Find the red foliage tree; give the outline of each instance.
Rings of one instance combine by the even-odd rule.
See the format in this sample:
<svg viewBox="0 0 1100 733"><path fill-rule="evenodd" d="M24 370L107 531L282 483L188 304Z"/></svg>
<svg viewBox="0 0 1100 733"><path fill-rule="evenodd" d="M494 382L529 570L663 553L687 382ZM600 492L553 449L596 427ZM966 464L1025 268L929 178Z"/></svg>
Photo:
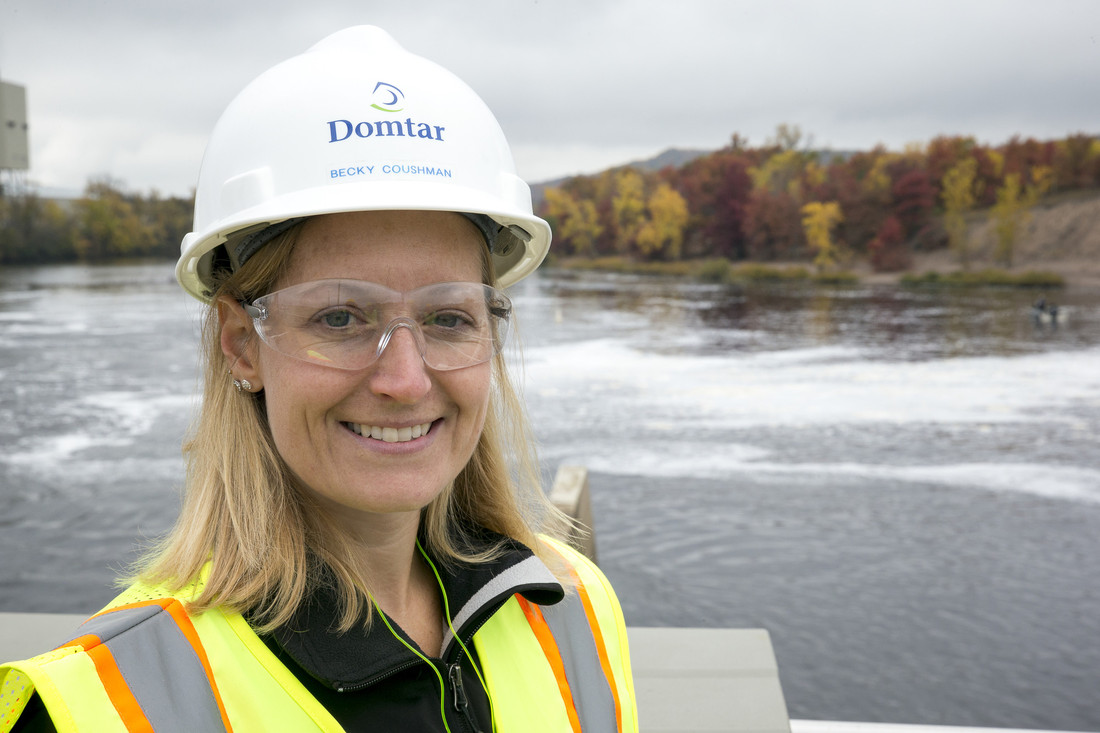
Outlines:
<svg viewBox="0 0 1100 733"><path fill-rule="evenodd" d="M799 203L789 193L755 189L745 209L744 231L749 259L767 261L806 258L807 250Z"/></svg>
<svg viewBox="0 0 1100 733"><path fill-rule="evenodd" d="M693 249L708 256L720 256L732 259L743 259L748 255L744 232L745 211L753 186L747 170L753 163L744 155L735 149L727 148L712 155L697 159L679 171L673 184L687 202L691 213L688 238L694 241Z"/></svg>
<svg viewBox="0 0 1100 733"><path fill-rule="evenodd" d="M1004 175L1017 174L1026 180L1030 178L1030 170L1036 166L1053 167L1055 145L1051 142L1041 142L1029 137L1025 140L1021 140L1019 136L1014 136L999 149L1004 158Z"/></svg>
<svg viewBox="0 0 1100 733"><path fill-rule="evenodd" d="M868 247L872 268L878 272L887 272L903 270L909 267L912 260L910 252L905 243L905 239L902 225L897 216L891 215L885 219L874 239L872 239Z"/></svg>
<svg viewBox="0 0 1100 733"><path fill-rule="evenodd" d="M891 191L891 203L890 212L897 220L902 230L902 236L906 239L911 238L927 225L933 216L936 202L937 192L929 171L921 168L911 168L906 172L898 171L899 175L895 178Z"/></svg>
<svg viewBox="0 0 1100 733"><path fill-rule="evenodd" d="M1003 184L1003 172L991 154L989 148L981 146L975 146L971 152L972 156L977 162L977 170L975 179L977 203L978 206L989 206L996 202L996 190Z"/></svg>

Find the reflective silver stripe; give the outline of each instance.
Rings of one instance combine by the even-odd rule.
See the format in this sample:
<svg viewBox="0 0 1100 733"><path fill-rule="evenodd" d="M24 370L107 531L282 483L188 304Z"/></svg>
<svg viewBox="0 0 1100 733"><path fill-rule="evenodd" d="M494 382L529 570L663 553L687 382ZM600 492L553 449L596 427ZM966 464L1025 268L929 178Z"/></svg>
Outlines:
<svg viewBox="0 0 1100 733"><path fill-rule="evenodd" d="M577 711L582 730L586 733L616 733L617 727L615 699L610 684L603 671L595 641L579 595L573 593L553 606L539 606L558 647Z"/></svg>
<svg viewBox="0 0 1100 733"><path fill-rule="evenodd" d="M529 557L521 562L505 570L480 589L453 617L452 624L454 628L459 629L478 611L488 602L510 588L526 584L557 584L557 580L545 565L536 557ZM454 636L449 627L445 632L442 646L446 655Z"/></svg>
<svg viewBox="0 0 1100 733"><path fill-rule="evenodd" d="M103 640L117 636L127 631L136 625L163 611L159 606L151 605L121 611L105 613L94 617L84 622L68 640L62 646L71 642L82 636L92 634Z"/></svg>
<svg viewBox="0 0 1100 733"><path fill-rule="evenodd" d="M90 620L80 627L74 639L87 634L95 634L110 651L120 672L156 733L184 733L196 731L225 731L217 701L200 658L172 616L157 604L105 613Z"/></svg>

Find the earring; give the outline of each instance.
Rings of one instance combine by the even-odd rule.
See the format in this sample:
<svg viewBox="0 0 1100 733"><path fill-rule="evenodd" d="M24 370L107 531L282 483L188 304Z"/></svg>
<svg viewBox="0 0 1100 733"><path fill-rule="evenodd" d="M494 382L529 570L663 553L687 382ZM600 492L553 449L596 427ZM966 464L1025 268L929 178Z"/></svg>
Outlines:
<svg viewBox="0 0 1100 733"><path fill-rule="evenodd" d="M252 386L250 382L246 379L238 380L234 378L230 369L228 373L232 380L232 384L238 393L242 393L242 390L251 392Z"/></svg>

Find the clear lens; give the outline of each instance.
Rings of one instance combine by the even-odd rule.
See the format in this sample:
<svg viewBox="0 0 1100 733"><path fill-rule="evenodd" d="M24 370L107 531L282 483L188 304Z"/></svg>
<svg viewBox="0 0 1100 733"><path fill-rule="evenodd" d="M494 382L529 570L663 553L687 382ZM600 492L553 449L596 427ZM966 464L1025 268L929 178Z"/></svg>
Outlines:
<svg viewBox="0 0 1100 733"><path fill-rule="evenodd" d="M499 352L506 340L512 305L505 293L483 284L468 282L438 283L407 292L395 291L374 283L352 280L323 280L299 284L256 299L247 309L263 342L278 352L308 362L349 370L363 369L377 360L398 328L407 328L413 333L425 364L434 370L454 370L486 362Z"/></svg>

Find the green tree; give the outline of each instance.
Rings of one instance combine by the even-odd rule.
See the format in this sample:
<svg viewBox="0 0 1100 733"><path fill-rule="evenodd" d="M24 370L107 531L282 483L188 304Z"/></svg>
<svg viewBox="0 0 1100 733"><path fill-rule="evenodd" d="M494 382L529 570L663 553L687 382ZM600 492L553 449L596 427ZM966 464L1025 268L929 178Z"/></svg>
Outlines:
<svg viewBox="0 0 1100 733"><path fill-rule="evenodd" d="M85 196L77 202L76 227L74 247L79 259L92 261L137 254L148 245L149 234L131 202L108 180L89 182L85 190Z"/></svg>
<svg viewBox="0 0 1100 733"><path fill-rule="evenodd" d="M32 193L13 197L0 197L0 264L26 264L74 260L75 255L72 245L72 224L69 216L56 201L44 200Z"/></svg>

